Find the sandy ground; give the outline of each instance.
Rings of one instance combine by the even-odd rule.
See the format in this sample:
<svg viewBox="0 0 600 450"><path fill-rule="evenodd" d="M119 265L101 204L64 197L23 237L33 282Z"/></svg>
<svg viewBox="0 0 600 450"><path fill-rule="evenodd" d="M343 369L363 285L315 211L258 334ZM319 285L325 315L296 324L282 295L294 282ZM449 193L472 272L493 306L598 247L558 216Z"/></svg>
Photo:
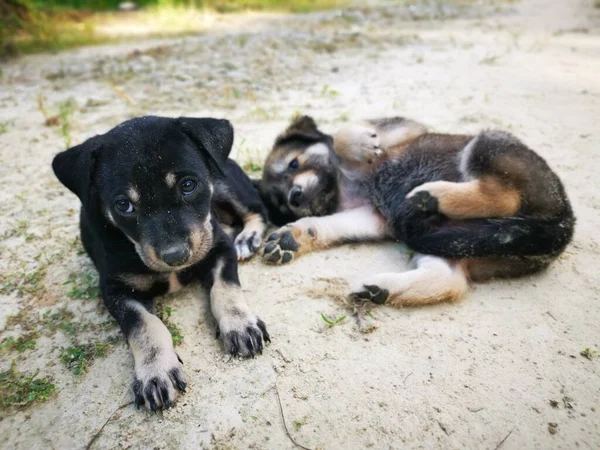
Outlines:
<svg viewBox="0 0 600 450"><path fill-rule="evenodd" d="M308 448L453 448L502 449L600 448L600 359L579 356L584 348L600 349L599 217L600 13L588 0L526 0L460 9L419 4L411 9L392 4L294 17L255 15L233 19L200 36L84 49L52 55L29 56L3 65L0 82L0 153L1 253L0 340L34 330L38 335L35 348L21 352L0 350L2 372L14 362L16 370L53 378L58 393L46 402L19 411L0 411L0 447L10 449L67 448L294 448L281 416L294 440ZM576 237L564 255L545 273L536 277L475 286L461 303L414 309L377 308L373 313L381 327L369 334L360 334L355 320L341 303L345 281L376 272L407 269L408 252L399 244L351 245L307 256L286 267L266 267L258 258L239 268L251 306L267 323L274 341L262 357L246 361L231 361L223 356L203 291L193 287L165 300L184 339L178 347L190 387L173 409L157 415L133 409L129 390L133 362L122 338L83 375L76 376L59 361L61 348L120 336L97 300L72 298L72 284L64 284L72 274L95 274L76 239L78 200L54 180L49 161L71 138L73 145L136 114L223 116L233 121L237 134L234 155L240 161L264 157L275 136L296 112L312 114L330 132L347 120L394 113L411 116L441 131L473 132L491 126L510 130L543 155L564 180L578 218ZM47 127L43 122L62 111L64 126ZM59 312L67 315L60 326L49 326L49 315ZM332 318L348 316L333 328L326 325L320 313Z"/></svg>

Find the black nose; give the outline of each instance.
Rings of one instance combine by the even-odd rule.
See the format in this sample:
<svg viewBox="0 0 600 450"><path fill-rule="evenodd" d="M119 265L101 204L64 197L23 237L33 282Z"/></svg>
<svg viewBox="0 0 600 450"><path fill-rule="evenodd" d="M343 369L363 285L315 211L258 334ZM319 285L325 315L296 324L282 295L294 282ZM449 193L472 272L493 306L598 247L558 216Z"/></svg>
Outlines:
<svg viewBox="0 0 600 450"><path fill-rule="evenodd" d="M289 195L289 201L291 205L296 207L300 206L303 195L301 187L297 187L297 186L292 188Z"/></svg>
<svg viewBox="0 0 600 450"><path fill-rule="evenodd" d="M163 262L170 266L178 266L183 264L187 262L190 256L190 251L188 246L184 245L176 245L168 248L160 252L160 257Z"/></svg>

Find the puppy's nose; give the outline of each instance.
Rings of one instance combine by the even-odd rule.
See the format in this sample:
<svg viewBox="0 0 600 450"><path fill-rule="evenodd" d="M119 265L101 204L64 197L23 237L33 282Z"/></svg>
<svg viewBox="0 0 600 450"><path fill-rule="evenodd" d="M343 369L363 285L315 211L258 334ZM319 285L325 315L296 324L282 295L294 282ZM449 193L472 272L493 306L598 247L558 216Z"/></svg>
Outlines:
<svg viewBox="0 0 600 450"><path fill-rule="evenodd" d="M290 196L289 200L291 205L296 207L300 206L303 194L301 188L296 186L290 192Z"/></svg>
<svg viewBox="0 0 600 450"><path fill-rule="evenodd" d="M170 266L178 266L183 264L187 262L190 256L190 250L188 246L184 245L179 245L177 246L170 247L160 252L160 259L165 263Z"/></svg>

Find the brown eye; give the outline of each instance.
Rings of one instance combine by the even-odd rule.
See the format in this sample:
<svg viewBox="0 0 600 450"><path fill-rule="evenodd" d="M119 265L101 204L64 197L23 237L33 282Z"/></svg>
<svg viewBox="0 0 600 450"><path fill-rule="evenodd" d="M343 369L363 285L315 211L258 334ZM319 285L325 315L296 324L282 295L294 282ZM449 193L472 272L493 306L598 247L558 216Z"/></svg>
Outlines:
<svg viewBox="0 0 600 450"><path fill-rule="evenodd" d="M291 171L294 171L298 169L299 167L299 162L297 158L294 158L289 164L289 166L288 166Z"/></svg>
<svg viewBox="0 0 600 450"><path fill-rule="evenodd" d="M125 199L120 199L115 202L115 206L118 211L122 213L128 214L133 212L134 210L133 206L129 200Z"/></svg>
<svg viewBox="0 0 600 450"><path fill-rule="evenodd" d="M194 179L186 178L181 182L180 186L181 192L185 195L189 195L193 193L196 189L197 187L197 183Z"/></svg>

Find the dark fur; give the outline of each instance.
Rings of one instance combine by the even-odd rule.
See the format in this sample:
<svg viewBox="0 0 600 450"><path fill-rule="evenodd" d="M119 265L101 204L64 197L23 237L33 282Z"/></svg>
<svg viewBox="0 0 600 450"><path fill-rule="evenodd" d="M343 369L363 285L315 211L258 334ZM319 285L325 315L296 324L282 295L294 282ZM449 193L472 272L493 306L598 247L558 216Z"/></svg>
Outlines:
<svg viewBox="0 0 600 450"><path fill-rule="evenodd" d="M418 252L451 258L473 258L494 256L533 257L538 261L541 255L548 262L560 254L573 237L574 217L562 183L542 158L510 135L496 132L484 132L480 136L469 160L468 169L474 178L486 175L496 176L519 189L523 203L514 217L451 221L442 216L438 216L416 210L406 196L411 190L426 182L441 180L450 181L463 181L457 169L456 157L472 137L427 134L414 141L400 158L385 162L375 173L369 184L370 198L392 226L396 237Z"/></svg>
<svg viewBox="0 0 600 450"><path fill-rule="evenodd" d="M257 183L262 198L268 210L271 222L277 225L283 225L305 215L327 215L335 211L338 201L337 178L336 169L321 157L311 157L299 163L299 167L295 170L289 169L282 172L273 169L276 164L286 160L288 164L302 154L313 144L323 144L332 149L333 138L318 129L313 119L307 116L302 116L296 120L281 134L276 138L273 148L266 161L261 182ZM308 171L313 171L317 173L320 183L309 192L303 192L301 208L290 204L290 194L294 186L294 178Z"/></svg>
<svg viewBox="0 0 600 450"><path fill-rule="evenodd" d="M147 116L127 121L103 135L97 136L56 156L53 162L54 172L61 182L79 197L82 203L80 222L82 242L100 274L100 289L107 309L117 321L128 341L147 332L141 311L136 305L141 305L149 312L154 312L154 297L165 294L169 289L169 275L175 274L178 283L184 285L197 279L209 290L215 282L213 271L218 261L223 267L218 279L227 285L239 286L236 252L229 237L224 233L217 219L219 209L228 209L232 224L240 224L243 214L249 211L265 215L257 192L238 166L227 159L233 142L233 129L227 120L182 118L176 119ZM260 336L245 347L237 343L239 339L247 340L248 336L231 333L223 337L227 351L233 354L253 354L262 349L262 341L270 338L259 318L255 324L248 324L247 332ZM145 403L152 408L170 406L174 398L158 388L164 380L145 386L136 374L134 385L136 403ZM174 367L167 377L175 387L183 391L185 384L180 367ZM135 206L134 212L122 213L114 201L128 198ZM197 187L190 195L183 195L181 184L185 178L195 180ZM174 261L170 252L172 248L182 250L182 256ZM170 172L177 179L171 188L165 179ZM127 281L133 279L150 280L136 287ZM146 355L150 363L157 352L155 348ZM132 187L139 195L139 201L131 198ZM214 191L211 204L211 187Z"/></svg>
<svg viewBox="0 0 600 450"><path fill-rule="evenodd" d="M472 151L467 168L472 177L492 176L520 192L521 204L516 214L510 217L452 220L434 211L424 211L416 207L413 200L405 198L413 189L427 182L442 181L460 182L464 180L459 168L460 153L474 136L425 133L414 139L399 144L390 155L364 177L352 183L352 189L342 188L338 177L338 190L372 203L379 213L383 215L395 238L404 242L417 252L455 259L468 259L471 277L478 280L496 277L516 276L532 273L545 267L561 253L572 238L575 219L564 189L559 179L542 158L508 133L491 131L481 133ZM297 139L281 148L276 141L273 151L267 160L266 172L274 159L290 151L299 152L309 144ZM386 132L403 123L406 119L394 118L369 121L380 132ZM322 177L328 177L339 158L334 155L319 169ZM281 181L263 177L261 192L267 192L274 186L282 186ZM335 203L342 195L337 195L327 210L335 212L345 208L339 203ZM323 136L319 141L333 149L330 136ZM293 137L294 122L285 133ZM309 215L324 215L313 209ZM322 134L315 126L314 136ZM289 222L301 217L296 214ZM304 126L310 122L303 117ZM318 198L322 193L314 193Z"/></svg>

